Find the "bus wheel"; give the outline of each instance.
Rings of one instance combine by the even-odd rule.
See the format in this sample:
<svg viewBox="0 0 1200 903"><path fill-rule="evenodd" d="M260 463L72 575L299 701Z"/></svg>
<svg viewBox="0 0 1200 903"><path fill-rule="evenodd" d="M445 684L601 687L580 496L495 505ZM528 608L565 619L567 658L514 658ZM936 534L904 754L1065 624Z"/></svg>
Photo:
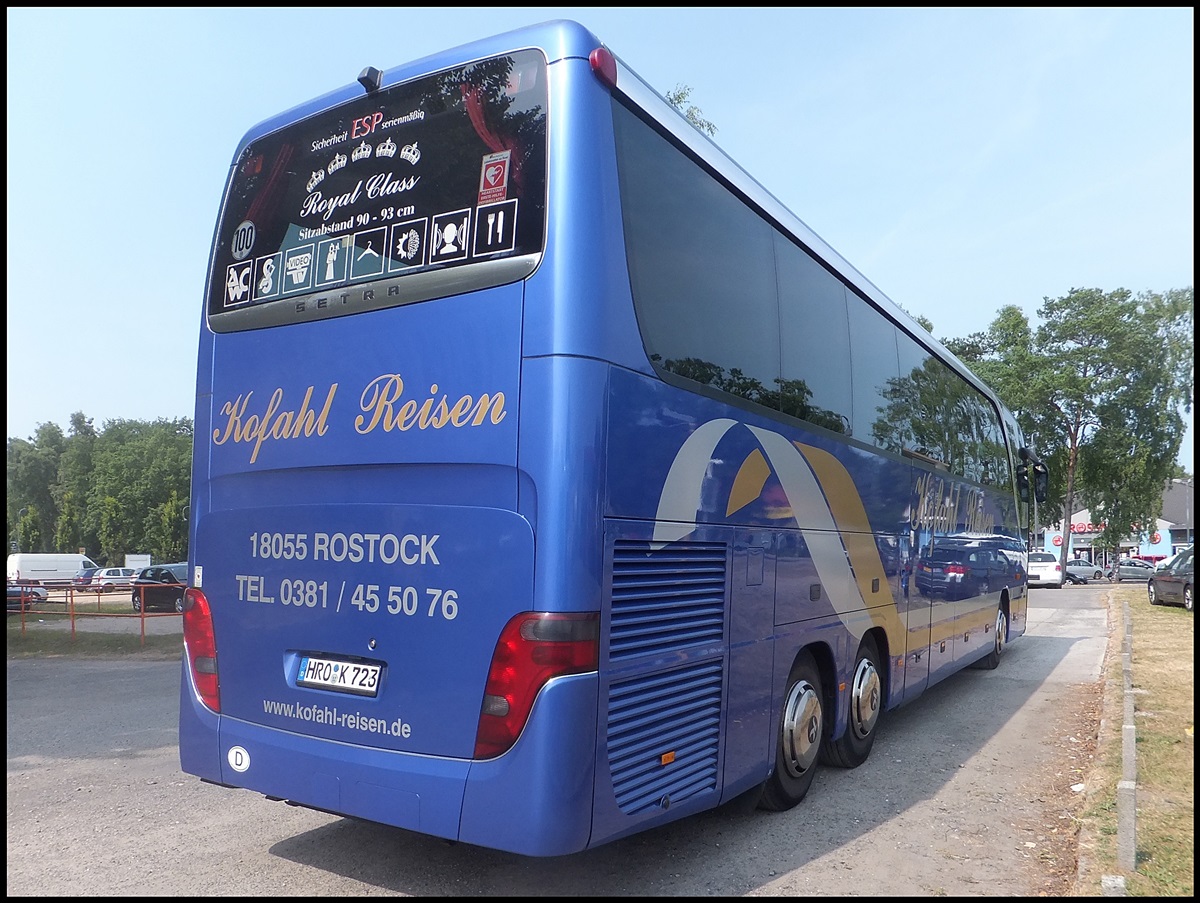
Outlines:
<svg viewBox="0 0 1200 903"><path fill-rule="evenodd" d="M879 655L874 638L865 636L859 648L850 690L849 713L848 723L841 737L835 741L828 741L822 746L821 757L823 762L837 767L854 768L866 761L873 746L877 726L882 710L882 681L879 668Z"/></svg>
<svg viewBox="0 0 1200 903"><path fill-rule="evenodd" d="M797 805L807 793L815 777L820 747L825 731L823 712L823 693L820 675L812 656L805 651L798 658L791 671L783 701L774 771L763 788L759 808L774 811L784 811Z"/></svg>
<svg viewBox="0 0 1200 903"><path fill-rule="evenodd" d="M1002 605L997 611L994 629L994 635L993 648L989 654L971 666L978 669L993 670L997 668L1003 655L1007 640L1008 620L1005 610Z"/></svg>

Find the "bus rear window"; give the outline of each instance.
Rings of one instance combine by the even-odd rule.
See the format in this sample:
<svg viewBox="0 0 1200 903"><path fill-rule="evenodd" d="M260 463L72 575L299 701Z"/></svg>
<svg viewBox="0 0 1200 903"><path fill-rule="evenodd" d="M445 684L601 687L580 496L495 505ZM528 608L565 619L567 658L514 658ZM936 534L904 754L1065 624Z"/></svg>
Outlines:
<svg viewBox="0 0 1200 903"><path fill-rule="evenodd" d="M546 63L541 53L527 49L383 89L292 124L248 144L234 164L216 237L207 309L210 327L219 332L335 316L411 302L524 278L535 266L544 242L547 122Z"/></svg>

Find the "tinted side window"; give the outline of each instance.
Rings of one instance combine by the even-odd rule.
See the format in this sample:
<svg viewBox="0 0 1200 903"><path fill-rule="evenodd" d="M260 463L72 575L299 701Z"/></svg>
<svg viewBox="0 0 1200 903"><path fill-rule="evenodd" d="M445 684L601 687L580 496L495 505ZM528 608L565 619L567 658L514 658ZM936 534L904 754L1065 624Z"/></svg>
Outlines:
<svg viewBox="0 0 1200 903"><path fill-rule="evenodd" d="M846 370L850 350L842 284L752 207L664 137L615 101L614 124L618 147L618 170L629 274L640 329L648 355L661 373L683 378L837 432L849 431L850 396Z"/></svg>
<svg viewBox="0 0 1200 903"><path fill-rule="evenodd" d="M953 415L954 401L948 394L947 369L916 342L905 334L898 338L899 372L897 378L885 387L885 419L894 429L901 448L917 452L953 467L953 438L957 423Z"/></svg>
<svg viewBox="0 0 1200 903"><path fill-rule="evenodd" d="M1008 483L1008 456L998 412L986 397L906 333L898 333L899 379L887 392L888 418L900 431L904 446L945 463L951 472L980 483Z"/></svg>
<svg viewBox="0 0 1200 903"><path fill-rule="evenodd" d="M643 339L651 359L665 371L770 407L780 373L778 335L779 331L771 229L759 216L667 141L619 105L615 114L621 148L620 185L630 277Z"/></svg>
<svg viewBox="0 0 1200 903"><path fill-rule="evenodd" d="M888 391L896 385L899 375L895 326L859 296L851 294L847 297L851 353L851 380L853 396L852 435L898 453L902 450L900 426L893 422L889 413Z"/></svg>
<svg viewBox="0 0 1200 903"><path fill-rule="evenodd" d="M985 396L911 337L887 315L855 293L805 249L685 151L614 99L613 113L621 207L630 284L643 343L653 365L666 380L684 379L900 454L907 448L947 464L954 473L982 483L1007 477L1007 453L997 413ZM992 442L982 454L978 442Z"/></svg>
<svg viewBox="0 0 1200 903"><path fill-rule="evenodd" d="M775 240L779 300L782 379L781 388L796 397L798 409L787 412L839 432L849 432L851 417L851 386L845 376L850 354L849 326L844 285L801 248L777 234Z"/></svg>

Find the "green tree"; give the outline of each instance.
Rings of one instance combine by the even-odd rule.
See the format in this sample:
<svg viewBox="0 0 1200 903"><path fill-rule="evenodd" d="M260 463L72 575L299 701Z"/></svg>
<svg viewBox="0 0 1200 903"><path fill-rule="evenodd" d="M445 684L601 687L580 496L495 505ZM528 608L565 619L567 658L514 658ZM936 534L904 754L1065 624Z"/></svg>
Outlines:
<svg viewBox="0 0 1200 903"><path fill-rule="evenodd" d="M95 443L93 472L87 499L87 524L99 536L101 557L117 563L128 552L148 552L158 561L183 559L187 552L187 523L182 512L188 506L192 444L192 423L186 418L151 422L124 420L109 421Z"/></svg>
<svg viewBox="0 0 1200 903"><path fill-rule="evenodd" d="M679 84L665 95L667 102L682 114L687 121L704 134L711 138L716 134L717 128L714 123L704 118L701 110L689 101L692 91L688 85Z"/></svg>
<svg viewBox="0 0 1200 903"><path fill-rule="evenodd" d="M9 438L7 446L7 483L8 487L7 520L9 525L10 543L15 540L23 552L47 552L58 551L52 546L59 510L55 492L59 463L66 445L66 439L60 427L52 423L43 423L38 426L32 441Z"/></svg>
<svg viewBox="0 0 1200 903"><path fill-rule="evenodd" d="M54 424L41 424L32 439L8 439L7 521L10 546L14 543L23 551L73 551L82 549L101 564L121 564L128 553L149 552L156 561L186 560L193 424L189 418L153 421L111 420L99 431L83 413L72 414L69 436Z"/></svg>
<svg viewBox="0 0 1200 903"><path fill-rule="evenodd" d="M85 548L93 555L99 556L99 539L96 531L87 529L87 497L92 475L94 449L97 438L97 432L92 420L79 411L71 415L66 445L59 461L55 492L59 510L59 517L54 531L55 549L63 551Z"/></svg>

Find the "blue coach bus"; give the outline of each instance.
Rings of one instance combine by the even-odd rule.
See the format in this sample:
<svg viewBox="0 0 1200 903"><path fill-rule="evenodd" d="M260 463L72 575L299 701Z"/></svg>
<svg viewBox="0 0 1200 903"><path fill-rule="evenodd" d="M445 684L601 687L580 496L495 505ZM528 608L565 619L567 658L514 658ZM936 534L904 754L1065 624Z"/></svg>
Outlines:
<svg viewBox="0 0 1200 903"><path fill-rule="evenodd" d="M774 811L799 804L820 766L855 767L867 759L883 715L964 666L996 667L1008 642L1026 631L1027 592L1021 560L1032 461L1014 418L988 388L577 23L552 22L494 37L389 70L364 69L355 82L253 127L235 152L217 221L201 325L179 733L181 768L207 782L448 839L535 856L572 854L738 799ZM1011 564L971 573L976 558L951 560L956 578L917 585L912 576L965 535L992 538L971 548Z"/></svg>

